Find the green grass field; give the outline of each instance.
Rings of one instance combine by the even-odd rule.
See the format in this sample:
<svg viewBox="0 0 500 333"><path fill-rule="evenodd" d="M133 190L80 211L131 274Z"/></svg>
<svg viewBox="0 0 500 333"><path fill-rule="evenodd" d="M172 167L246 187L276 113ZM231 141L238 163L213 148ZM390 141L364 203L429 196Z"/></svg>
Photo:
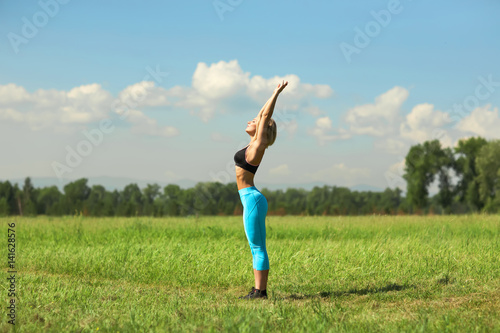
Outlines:
<svg viewBox="0 0 500 333"><path fill-rule="evenodd" d="M267 217L267 245L271 267L268 286L269 300L239 301L253 286L252 259L240 217L160 218L91 218L77 217L55 218L1 218L5 237L4 254L7 250L7 223L16 222L16 332L149 332L218 331L243 332L266 331L358 332L362 331L399 332L500 332L500 216L473 216L394 217L377 216L359 217ZM8 291L4 288L1 330L8 333L13 328L7 322ZM4 286L8 276L6 255L4 261Z"/></svg>

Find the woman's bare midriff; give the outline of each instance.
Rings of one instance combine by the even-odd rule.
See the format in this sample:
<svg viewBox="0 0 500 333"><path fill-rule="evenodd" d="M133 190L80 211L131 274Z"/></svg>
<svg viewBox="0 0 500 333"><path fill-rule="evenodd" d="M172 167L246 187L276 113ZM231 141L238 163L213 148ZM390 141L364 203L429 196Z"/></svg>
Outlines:
<svg viewBox="0 0 500 333"><path fill-rule="evenodd" d="M249 187L254 186L255 186L253 181L254 179L254 174L240 167L236 166L236 178L238 190Z"/></svg>

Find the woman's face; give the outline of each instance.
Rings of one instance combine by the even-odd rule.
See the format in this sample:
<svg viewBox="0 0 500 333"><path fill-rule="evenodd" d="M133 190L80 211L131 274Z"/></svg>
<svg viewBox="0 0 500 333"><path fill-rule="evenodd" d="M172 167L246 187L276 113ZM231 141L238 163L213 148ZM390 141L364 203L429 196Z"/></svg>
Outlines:
<svg viewBox="0 0 500 333"><path fill-rule="evenodd" d="M257 121L257 119L255 118L252 120L247 122L246 132L251 136L254 136L256 131Z"/></svg>

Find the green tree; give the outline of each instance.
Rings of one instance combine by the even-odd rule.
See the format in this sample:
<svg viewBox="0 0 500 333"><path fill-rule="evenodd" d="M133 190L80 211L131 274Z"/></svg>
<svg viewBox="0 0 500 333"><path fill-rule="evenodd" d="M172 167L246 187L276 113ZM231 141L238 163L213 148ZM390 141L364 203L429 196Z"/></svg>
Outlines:
<svg viewBox="0 0 500 333"><path fill-rule="evenodd" d="M329 190L325 201L322 206L325 207L323 213L324 214L326 213L332 215L354 215L358 214L359 207L356 203L354 195L349 188L343 187L339 187L333 186L330 191Z"/></svg>
<svg viewBox="0 0 500 333"><path fill-rule="evenodd" d="M218 206L218 213L226 215L233 215L238 206L241 205L237 187L237 184L234 182L232 182L221 186L219 190L219 194L217 206Z"/></svg>
<svg viewBox="0 0 500 333"><path fill-rule="evenodd" d="M146 215L151 216L155 216L157 213L156 205L155 204L155 200L159 197L161 193L161 189L159 185L155 184L147 184L147 186L142 190L143 194L143 203L144 201L143 214Z"/></svg>
<svg viewBox="0 0 500 333"><path fill-rule="evenodd" d="M455 193L455 188L452 183L451 176L450 174L452 170L456 169L454 156L451 148L439 149L433 151L435 155L434 156L435 168L438 178L439 193L437 195L437 200L440 205L446 213L451 213L451 206L453 202L453 198Z"/></svg>
<svg viewBox="0 0 500 333"><path fill-rule="evenodd" d="M84 204L85 200L90 196L91 190L87 185L87 178L81 178L64 186L65 202L64 213L68 214L72 214L85 213L85 209Z"/></svg>
<svg viewBox="0 0 500 333"><path fill-rule="evenodd" d="M16 210L17 210L18 214L22 216L23 214L23 206L22 204L23 192L19 187L17 183L15 183L13 189L14 193Z"/></svg>
<svg viewBox="0 0 500 333"><path fill-rule="evenodd" d="M417 209L421 209L427 206L428 194L428 188L434 179L434 173L432 169L431 162L427 153L426 147L422 144L420 144L411 147L405 159L405 173L403 177L407 182L407 194L408 202Z"/></svg>
<svg viewBox="0 0 500 333"><path fill-rule="evenodd" d="M499 193L500 189L500 140L494 140L489 142L481 148L476 160L476 168L478 173L477 180L479 184L479 192L480 198L485 204L484 210L491 212L496 212L500 211L500 201L497 194Z"/></svg>
<svg viewBox="0 0 500 333"><path fill-rule="evenodd" d="M143 199L142 193L138 185L136 183L127 185L121 193L120 202L118 208L118 215L123 216L135 216L142 215L142 211Z"/></svg>
<svg viewBox="0 0 500 333"><path fill-rule="evenodd" d="M108 216L119 216L117 208L119 206L121 199L121 195L119 191L115 189L113 192L108 192L106 193L104 201L105 201L105 205Z"/></svg>
<svg viewBox="0 0 500 333"><path fill-rule="evenodd" d="M19 213L17 205L16 194L16 188L8 181L0 182L0 198L3 202L0 208L0 215L5 216L12 214L17 214Z"/></svg>
<svg viewBox="0 0 500 333"><path fill-rule="evenodd" d="M105 188L101 185L95 185L90 189L90 193L85 203L89 213L89 215L94 216L108 216L109 213L107 209L106 204L105 198L107 193Z"/></svg>
<svg viewBox="0 0 500 333"><path fill-rule="evenodd" d="M63 198L63 195L55 185L50 187L42 188L39 193L37 203L37 210L39 214L54 215L60 215L63 213L61 207L61 202Z"/></svg>
<svg viewBox="0 0 500 333"><path fill-rule="evenodd" d="M460 180L457 186L457 192L459 201L467 204L468 208L474 211L481 210L484 206L484 201L482 201L479 193L478 172L476 166L476 160L482 147L486 145L487 141L483 138L479 137L471 137L473 138L464 139L459 141L455 151L457 155L456 162L456 173Z"/></svg>
<svg viewBox="0 0 500 333"><path fill-rule="evenodd" d="M442 149L439 140L434 140L425 142L411 147L406 157L405 173L403 177L407 182L407 198L410 205L418 210L427 208L428 204L428 190L437 175L439 176L439 186L440 190L438 200L443 207L448 209L451 204L453 195L453 189L450 178L450 172L454 165L453 155L450 148Z"/></svg>
<svg viewBox="0 0 500 333"><path fill-rule="evenodd" d="M381 193L380 201L379 205L380 211L386 214L395 214L397 213L402 202L402 197L401 195L402 191L398 188L394 189L386 188L382 194Z"/></svg>
<svg viewBox="0 0 500 333"><path fill-rule="evenodd" d="M189 189L182 190L181 193L180 197L178 201L179 203L179 209L180 209L179 213L182 217L183 216L195 215L196 213L194 206L195 196L195 189L193 188L187 188Z"/></svg>
<svg viewBox="0 0 500 333"><path fill-rule="evenodd" d="M307 213L310 215L320 215L328 213L329 203L328 203L330 195L330 187L326 185L322 187L315 186L308 195L306 202Z"/></svg>
<svg viewBox="0 0 500 333"><path fill-rule="evenodd" d="M166 186L165 185L163 198L164 202L163 206L164 208L162 215L173 216L179 216L181 213L181 203L183 195L182 194L182 189L178 185L170 184Z"/></svg>
<svg viewBox="0 0 500 333"><path fill-rule="evenodd" d="M295 215L304 213L306 211L306 207L307 193L305 190L301 189L288 188L284 194L285 200L285 210L286 214L291 214Z"/></svg>
<svg viewBox="0 0 500 333"><path fill-rule="evenodd" d="M24 182L23 188L22 191L22 201L21 199L23 214L26 215L36 215L37 213L36 202L36 198L37 192L32 183L30 177L27 177Z"/></svg>
<svg viewBox="0 0 500 333"><path fill-rule="evenodd" d="M222 183L216 182L201 182L196 184L192 192L193 195L192 200L192 206L195 214L208 215L216 215L218 212L218 198L223 187Z"/></svg>

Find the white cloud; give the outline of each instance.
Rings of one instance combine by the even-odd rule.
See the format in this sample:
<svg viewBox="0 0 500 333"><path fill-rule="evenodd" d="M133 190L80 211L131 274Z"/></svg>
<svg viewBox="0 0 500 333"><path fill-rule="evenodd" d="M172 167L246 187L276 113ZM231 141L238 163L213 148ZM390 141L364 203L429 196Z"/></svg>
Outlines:
<svg viewBox="0 0 500 333"><path fill-rule="evenodd" d="M11 108L2 108L4 109L0 109L0 118L4 119L5 120L10 120L16 122L22 122L25 120L25 116L22 113L15 110Z"/></svg>
<svg viewBox="0 0 500 333"><path fill-rule="evenodd" d="M327 116L325 117L321 117L316 120L315 127L309 130L309 134L315 137L320 145L324 145L326 142L331 141L343 139L347 139L351 137L349 132L342 128L334 129L332 127L332 120Z"/></svg>
<svg viewBox="0 0 500 333"><path fill-rule="evenodd" d="M470 115L461 120L456 126L459 131L471 133L484 137L488 139L500 137L500 119L497 107L491 109L491 105L486 105L482 107L478 107L472 111Z"/></svg>
<svg viewBox="0 0 500 333"><path fill-rule="evenodd" d="M399 152L403 144L387 138L388 136L397 134L397 127L402 117L400 114L402 105L409 95L408 90L398 86L397 86L376 97L374 103L357 106L348 110L344 118L345 122L348 126L348 130L341 127L333 128L331 119L327 116L317 118L314 128L310 129L308 133L317 138L319 144L322 145L329 141L342 140L348 139L355 135L367 135L384 138L376 142L376 147L383 147L390 151ZM319 108L311 107L305 110L314 115L323 114Z"/></svg>
<svg viewBox="0 0 500 333"><path fill-rule="evenodd" d="M11 84L0 86L2 96L11 94L14 98L0 98L0 114L3 118L25 123L32 129L36 130L56 124L83 124L98 120L104 117L111 102L112 98L110 93L101 89L100 84L93 84L76 87L67 92L63 91L49 90L45 90L41 89L31 94L25 91L24 88Z"/></svg>
<svg viewBox="0 0 500 333"><path fill-rule="evenodd" d="M402 190L406 190L406 181L403 177L405 172L405 168L406 162L404 158L402 160L394 164L390 165L386 172L384 174L385 179L388 187L394 188L398 187Z"/></svg>
<svg viewBox="0 0 500 333"><path fill-rule="evenodd" d="M172 126L162 126L158 125L157 120L147 117L143 112L136 110L129 110L128 114L126 119L132 124L132 133L139 134L143 134L155 136L171 137L175 136L179 134L179 130Z"/></svg>
<svg viewBox="0 0 500 333"><path fill-rule="evenodd" d="M449 114L441 111L435 110L433 104L423 103L415 106L412 110L406 117L405 122L400 125L400 131L401 137L408 139L413 142L420 143L429 140L439 139L445 147L451 146L453 141L447 131L443 127L451 122Z"/></svg>
<svg viewBox="0 0 500 333"><path fill-rule="evenodd" d="M175 86L169 89L158 87L152 81L143 81L128 86L120 92L116 98L96 83L73 88L68 91L40 89L33 93L27 92L25 88L14 84L0 85L0 119L27 124L31 130L39 130L45 128L62 128L69 129L99 121L114 112L121 115L126 115L125 120L132 122L132 132L151 135L170 136L178 135L178 130L170 126L159 126L156 120L148 117L144 112L144 108L159 106L174 106L186 109L197 115L204 121L210 120L215 114L240 110L256 109L256 105L262 105L271 95L277 84L283 80L289 80L289 85L280 96L280 104L285 106L290 110L298 110L311 107L309 101L313 98L329 98L334 92L328 85L315 85L300 82L300 78L294 74L265 78L242 71L236 59L228 62L222 61L208 65L202 62L198 63L192 79L192 86L188 87ZM287 116L284 128L282 119L277 119L281 129L293 136L298 128L297 122Z"/></svg>
<svg viewBox="0 0 500 333"><path fill-rule="evenodd" d="M150 81L142 81L127 87L119 93L119 98L122 102L127 104L134 108L138 107L151 106L163 106L171 104L167 99L168 91L161 87L156 87L154 82Z"/></svg>
<svg viewBox="0 0 500 333"><path fill-rule="evenodd" d="M401 176L404 174L404 168L405 170L406 161L404 157L403 159L398 162L395 163L390 166L389 165L388 171L391 172L392 172Z"/></svg>
<svg viewBox="0 0 500 333"><path fill-rule="evenodd" d="M332 128L331 123L328 117L317 118L315 128L308 133L318 138L319 144L338 139L347 139L355 135L369 135L378 138L374 143L374 148L382 152L393 154L400 154L405 153L411 144L425 142L423 141L438 139L444 147L450 147L454 144L449 130L444 128L452 122L448 113L436 110L432 104L424 103L415 106L406 117L402 116L402 105L410 95L407 89L395 85L395 87L376 97L374 103L357 106L349 110L344 117L345 123L350 126L348 130L341 128Z"/></svg>
<svg viewBox="0 0 500 333"><path fill-rule="evenodd" d="M8 84L0 87L0 117L18 122L26 123L33 130L37 130L55 125L78 124L84 124L101 119L106 115L112 100L111 94L101 88L100 84L93 84L76 87L68 91L46 90L40 89L33 93L28 93L25 89L14 84Z"/></svg>
<svg viewBox="0 0 500 333"><path fill-rule="evenodd" d="M316 127L322 130L330 130L332 127L332 122L330 118L328 117L321 117L323 118L318 118L316 121Z"/></svg>
<svg viewBox="0 0 500 333"><path fill-rule="evenodd" d="M320 98L329 98L334 94L331 86L318 84L314 85L307 83L302 83L299 77L293 74L289 74L284 76L275 76L269 79L265 79L257 75L250 79L247 89L247 93L256 100L258 101L269 98L272 92L282 80L289 81L288 85L280 96L280 98L286 98L291 101L296 101L311 97Z"/></svg>
<svg viewBox="0 0 500 333"><path fill-rule="evenodd" d="M291 174L291 172L288 165L287 164L283 164L269 170L269 174L273 176L287 176Z"/></svg>
<svg viewBox="0 0 500 333"><path fill-rule="evenodd" d="M11 105L15 103L19 103L23 102L30 101L30 94L26 91L24 87L21 87L11 83L6 85L0 85L0 100L2 104Z"/></svg>
<svg viewBox="0 0 500 333"><path fill-rule="evenodd" d="M305 108L304 107L304 111L316 117L320 116L325 114L326 113L319 108L320 107L314 106L309 106Z"/></svg>
<svg viewBox="0 0 500 333"><path fill-rule="evenodd" d="M310 107L309 100L313 98L327 98L333 95L333 91L329 85L302 83L297 75L291 74L266 79L258 75L251 76L250 72L243 72L236 59L228 62L222 61L208 65L202 62L198 64L193 76L191 87L175 87L169 90L169 96L178 98L176 105L189 110L206 122L213 118L215 114L235 110L254 109L256 104L263 106L278 84L284 80L290 83L279 97L281 105L286 105L291 110Z"/></svg>
<svg viewBox="0 0 500 333"><path fill-rule="evenodd" d="M249 79L250 73L244 73L236 60L234 60L227 62L222 61L210 65L210 66L202 62L198 63L197 67L193 75L192 84L192 88L205 98L210 99L218 99L225 98L240 93L249 85Z"/></svg>
<svg viewBox="0 0 500 333"><path fill-rule="evenodd" d="M377 97L374 104L367 104L355 107L349 110L345 116L345 120L350 126L351 133L365 135L382 136L391 133L393 129L393 124L398 121L400 110L402 105L409 95L408 90L407 89L397 86Z"/></svg>
<svg viewBox="0 0 500 333"><path fill-rule="evenodd" d="M143 112L132 108L139 106L148 106L167 105L166 90L156 87L153 82L140 82L126 88L115 98L99 84L94 83L73 88L68 91L48 90L40 89L30 94L22 87L12 84L0 86L0 119L26 124L32 130L40 130L46 128L52 128L59 132L70 132L71 128L75 129L79 126L97 122L115 112L125 111L126 115L125 120L132 124L132 131L136 133L170 137L178 134L178 130L170 126L159 126L156 120L148 117Z"/></svg>
<svg viewBox="0 0 500 333"><path fill-rule="evenodd" d="M402 154L407 152L409 145L399 138L388 137L375 141L374 146L377 150L391 154Z"/></svg>

